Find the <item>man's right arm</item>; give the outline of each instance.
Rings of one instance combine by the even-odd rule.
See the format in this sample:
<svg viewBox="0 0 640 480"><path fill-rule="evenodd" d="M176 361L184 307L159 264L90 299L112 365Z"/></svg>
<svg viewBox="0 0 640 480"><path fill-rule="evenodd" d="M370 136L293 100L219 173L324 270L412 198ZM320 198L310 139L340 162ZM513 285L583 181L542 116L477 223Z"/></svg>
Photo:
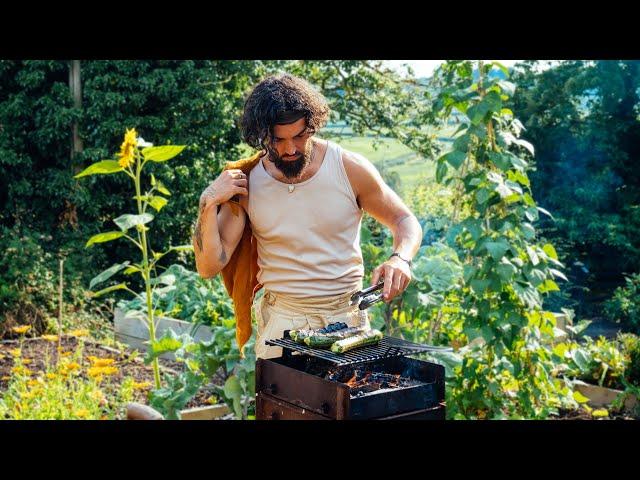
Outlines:
<svg viewBox="0 0 640 480"><path fill-rule="evenodd" d="M242 237L246 220L246 214L243 208L239 208L239 215L234 215L228 202L229 198L236 194L247 195L246 184L246 176L238 171L225 171L203 194L200 203L199 213L193 237L193 243L197 270L201 277L210 278L216 275L225 267ZM221 205L219 213L217 205Z"/></svg>

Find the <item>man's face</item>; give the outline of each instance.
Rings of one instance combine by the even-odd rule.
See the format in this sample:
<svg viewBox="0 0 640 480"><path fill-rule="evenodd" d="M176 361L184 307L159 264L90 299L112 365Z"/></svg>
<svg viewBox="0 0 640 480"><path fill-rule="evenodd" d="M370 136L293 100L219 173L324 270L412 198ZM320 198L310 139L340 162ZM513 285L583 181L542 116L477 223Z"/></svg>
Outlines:
<svg viewBox="0 0 640 480"><path fill-rule="evenodd" d="M280 171L288 178L295 178L299 176L305 167L310 162L311 144L309 140L312 134L306 127L306 119L302 118L293 123L284 125L275 125L273 129L273 137L268 148L269 158Z"/></svg>

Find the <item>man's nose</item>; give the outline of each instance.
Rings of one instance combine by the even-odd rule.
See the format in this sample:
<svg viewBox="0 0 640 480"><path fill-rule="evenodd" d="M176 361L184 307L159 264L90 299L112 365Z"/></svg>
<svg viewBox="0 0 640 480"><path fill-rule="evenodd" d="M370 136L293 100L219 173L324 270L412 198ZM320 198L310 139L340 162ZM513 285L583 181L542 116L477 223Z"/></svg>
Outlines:
<svg viewBox="0 0 640 480"><path fill-rule="evenodd" d="M291 156L295 154L297 150L297 149L294 143L292 142L286 146L285 151L286 155Z"/></svg>

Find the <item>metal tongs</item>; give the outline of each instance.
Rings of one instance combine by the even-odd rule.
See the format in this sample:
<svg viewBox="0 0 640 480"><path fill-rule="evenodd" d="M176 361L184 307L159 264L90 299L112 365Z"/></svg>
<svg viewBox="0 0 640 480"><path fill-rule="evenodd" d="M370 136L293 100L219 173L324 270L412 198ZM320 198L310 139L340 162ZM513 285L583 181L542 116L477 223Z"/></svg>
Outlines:
<svg viewBox="0 0 640 480"><path fill-rule="evenodd" d="M376 285L367 288L359 291L353 294L350 299L349 305L354 305L358 304L359 309L363 310L369 307L378 301L382 300L383 292L375 292L381 289L384 285L384 280Z"/></svg>

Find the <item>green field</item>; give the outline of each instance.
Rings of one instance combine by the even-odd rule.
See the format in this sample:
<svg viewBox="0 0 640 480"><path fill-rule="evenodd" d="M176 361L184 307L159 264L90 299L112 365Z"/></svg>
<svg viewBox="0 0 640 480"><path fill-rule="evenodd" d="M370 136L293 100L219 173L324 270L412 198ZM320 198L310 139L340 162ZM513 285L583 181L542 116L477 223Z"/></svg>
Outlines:
<svg viewBox="0 0 640 480"><path fill-rule="evenodd" d="M402 191L398 192L406 201L406 197L422 179L426 178L431 182L435 174L435 162L431 159L425 159L420 156L394 138L384 137L377 140L372 136L354 136L350 127L341 125L330 125L321 130L320 135L338 143L344 148L361 154L368 159L379 169L399 173ZM449 139L454 133L458 126L457 124L449 124L438 133L438 140ZM445 152L449 149L445 146ZM377 148L373 145L377 143Z"/></svg>
<svg viewBox="0 0 640 480"><path fill-rule="evenodd" d="M344 148L361 154L371 161L380 170L385 169L392 172L396 172L400 175L402 191L398 193L406 199L406 194L412 191L422 177L432 178L435 171L434 162L423 158L394 138L381 138L378 146L374 149L374 137L344 137L340 139L333 139Z"/></svg>

